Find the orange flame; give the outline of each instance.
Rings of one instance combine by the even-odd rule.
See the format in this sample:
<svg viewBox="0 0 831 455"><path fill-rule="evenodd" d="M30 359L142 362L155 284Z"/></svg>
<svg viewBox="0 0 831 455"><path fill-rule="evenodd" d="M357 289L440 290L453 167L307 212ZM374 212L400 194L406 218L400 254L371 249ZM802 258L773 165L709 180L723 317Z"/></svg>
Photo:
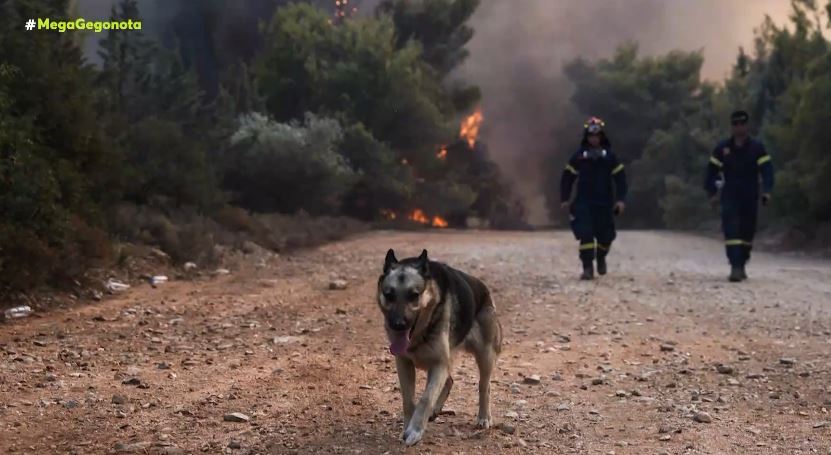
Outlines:
<svg viewBox="0 0 831 455"><path fill-rule="evenodd" d="M432 221L432 225L433 227L444 228L448 227L448 224L446 220L439 216L434 216Z"/></svg>
<svg viewBox="0 0 831 455"><path fill-rule="evenodd" d="M447 156L448 152L446 147L443 146L440 151L436 155L438 159L443 160L445 160Z"/></svg>
<svg viewBox="0 0 831 455"><path fill-rule="evenodd" d="M420 224L429 225L433 227L442 228L448 228L448 222L443 218L437 215L432 218L432 219L425 214L423 210L417 208L412 211L408 217L412 221L416 222Z"/></svg>
<svg viewBox="0 0 831 455"><path fill-rule="evenodd" d="M460 137L466 140L470 148L473 148L478 138L479 130L484 119L481 108L477 108L477 110L472 114L464 119L461 124L460 131Z"/></svg>
<svg viewBox="0 0 831 455"><path fill-rule="evenodd" d="M423 224L429 224L430 220L424 213L421 209L416 209L409 215L409 219L412 221Z"/></svg>

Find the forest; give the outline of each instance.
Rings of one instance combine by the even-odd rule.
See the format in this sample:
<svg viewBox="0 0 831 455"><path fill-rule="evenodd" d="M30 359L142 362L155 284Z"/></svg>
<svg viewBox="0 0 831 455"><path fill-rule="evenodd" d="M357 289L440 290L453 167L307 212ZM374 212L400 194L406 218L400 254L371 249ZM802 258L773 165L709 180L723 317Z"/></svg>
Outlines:
<svg viewBox="0 0 831 455"><path fill-rule="evenodd" d="M805 242L828 230L831 219L831 159L827 151L831 133L824 125L831 119L831 48L826 34L831 25L831 1L824 6L813 0L794 0L789 24L776 24L770 17L758 26L753 49L739 49L730 77L718 84L703 80L700 74L704 58L701 52L674 51L661 56L641 56L635 43L624 43L611 57L597 61L574 60L563 70L576 89L572 98L574 106L585 115L597 115L607 120L617 153L627 162L631 181L630 213L625 222L629 227L683 229L698 229L717 226L718 215L707 204L703 189L703 171L716 143L729 135L729 114L738 108L750 113L752 134L762 141L774 160L777 182L771 210L765 218L766 227L796 231ZM553 155L548 163L552 173L560 171L564 157ZM549 198L552 208L556 207L557 198Z"/></svg>
<svg viewBox="0 0 831 455"><path fill-rule="evenodd" d="M249 239L276 251L339 237L363 224L409 222L437 227L465 227L471 218L487 220L492 228L525 228L522 206L479 139L482 94L474 82L450 77L468 56L465 47L475 32L468 24L480 0L384 0L369 14L356 15L348 1L307 1L171 2L169 26L102 33L94 60L84 53L86 33L26 32L21 25L30 17L75 18L76 3L65 0L8 0L0 8L0 293L19 292L45 284L73 283L93 268L124 261L131 242L158 246L177 262L213 260L213 245ZM578 113L606 118L616 151L626 164L631 182L630 209L623 226L633 228L701 229L715 226L717 216L707 204L702 187L704 167L714 144L725 134L729 112L740 107L750 111L754 131L772 154L778 179L767 227L798 231L808 241L827 231L831 217L831 156L825 151L831 139L831 53L826 33L831 24L831 1L794 0L790 24L777 24L770 20L760 24L754 48L739 50L730 78L714 83L701 79L702 53L679 50L663 55L641 56L636 43L623 43L612 56L592 61L577 58L563 68L573 87L572 102ZM120 0L111 12L114 19L142 18L136 0ZM544 164L555 180L572 150L552 150ZM552 185L544 188L553 211L559 204Z"/></svg>

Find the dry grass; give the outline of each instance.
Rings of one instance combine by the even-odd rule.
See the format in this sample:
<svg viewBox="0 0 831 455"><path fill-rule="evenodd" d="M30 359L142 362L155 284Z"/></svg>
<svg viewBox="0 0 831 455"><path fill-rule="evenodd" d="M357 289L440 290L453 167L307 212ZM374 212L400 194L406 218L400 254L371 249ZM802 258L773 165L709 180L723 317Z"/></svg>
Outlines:
<svg viewBox="0 0 831 455"><path fill-rule="evenodd" d="M164 210L157 208L124 204L112 212L109 222L110 232L89 226L79 219L71 219L64 241L59 245L50 245L26 230L3 231L3 253L0 257L0 268L5 282L0 289L0 307L10 306L29 295L65 290L80 296L86 293L92 295L111 276L131 282L149 274L180 274L184 263L191 262L197 264L199 270L222 266L227 261L237 261L256 254L259 260L271 254L310 247L341 239L370 228L359 221L341 217L312 217L305 213L290 215L272 214L268 215L252 214L238 208L226 207L211 217L189 210Z"/></svg>
<svg viewBox="0 0 831 455"><path fill-rule="evenodd" d="M145 207L121 206L117 212L114 231L122 241L134 242L157 247L169 255L175 263L194 262L201 265L214 265L221 261L221 251L228 248L245 251L260 247L275 252L283 252L292 249L310 247L336 240L367 229L366 225L355 220L342 217L312 217L303 212L293 215L269 214L251 214L241 208L227 207L220 210L211 218L189 211L179 211L164 214L161 210ZM225 248L216 248L217 244Z"/></svg>

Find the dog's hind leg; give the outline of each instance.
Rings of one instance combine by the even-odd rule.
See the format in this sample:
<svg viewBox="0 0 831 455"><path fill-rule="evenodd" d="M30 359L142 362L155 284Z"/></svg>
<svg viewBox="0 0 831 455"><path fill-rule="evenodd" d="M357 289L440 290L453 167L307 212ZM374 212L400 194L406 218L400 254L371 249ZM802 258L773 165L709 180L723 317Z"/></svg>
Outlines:
<svg viewBox="0 0 831 455"><path fill-rule="evenodd" d="M402 356L396 356L396 367L398 374L402 398L403 408L403 428L407 428L412 417L415 407L415 387L416 383L415 372L415 367L411 360Z"/></svg>
<svg viewBox="0 0 831 455"><path fill-rule="evenodd" d="M492 344L484 344L474 353L479 371L479 408L476 423L477 427L484 428L488 428L493 424L490 408L490 381L497 357L497 355Z"/></svg>
<svg viewBox="0 0 831 455"><path fill-rule="evenodd" d="M452 377L448 376L443 389L436 402L434 406L432 415L429 420L431 422L435 420L441 412L443 408L445 402L448 397L454 382Z"/></svg>

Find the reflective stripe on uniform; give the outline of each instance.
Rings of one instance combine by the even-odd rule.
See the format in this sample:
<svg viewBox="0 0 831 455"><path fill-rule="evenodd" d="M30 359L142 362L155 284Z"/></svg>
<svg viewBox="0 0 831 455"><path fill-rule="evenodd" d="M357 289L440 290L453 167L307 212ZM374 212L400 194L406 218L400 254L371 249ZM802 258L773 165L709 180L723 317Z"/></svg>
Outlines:
<svg viewBox="0 0 831 455"><path fill-rule="evenodd" d="M610 245L607 245L599 244L597 245L598 249L605 251L609 251L610 247Z"/></svg>
<svg viewBox="0 0 831 455"><path fill-rule="evenodd" d="M768 155L764 155L757 160L757 164L760 165L765 164L763 163L769 162L771 161L771 157Z"/></svg>
<svg viewBox="0 0 831 455"><path fill-rule="evenodd" d="M575 175L579 175L579 173L573 166L569 165L567 165L565 169Z"/></svg>
<svg viewBox="0 0 831 455"><path fill-rule="evenodd" d="M615 175L624 170L624 166L623 164L619 164L612 172L612 175Z"/></svg>
<svg viewBox="0 0 831 455"><path fill-rule="evenodd" d="M723 167L723 163L719 160L713 156L710 158L710 162L718 167Z"/></svg>
<svg viewBox="0 0 831 455"><path fill-rule="evenodd" d="M580 244L580 250L591 250L595 248L595 243L594 242L590 243Z"/></svg>
<svg viewBox="0 0 831 455"><path fill-rule="evenodd" d="M739 246L744 245L745 242L743 240L739 239L730 239L725 242L727 246Z"/></svg>

